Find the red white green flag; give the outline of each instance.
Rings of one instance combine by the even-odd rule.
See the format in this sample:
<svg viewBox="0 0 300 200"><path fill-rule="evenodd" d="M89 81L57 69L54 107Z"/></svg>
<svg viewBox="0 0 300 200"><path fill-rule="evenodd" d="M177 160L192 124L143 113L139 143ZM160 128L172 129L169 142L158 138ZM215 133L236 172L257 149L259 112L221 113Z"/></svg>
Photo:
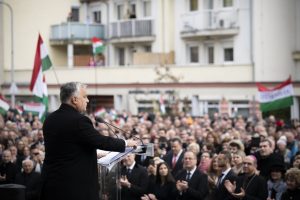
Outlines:
<svg viewBox="0 0 300 200"><path fill-rule="evenodd" d="M104 50L104 44L103 42L100 38L94 37L92 39L93 53L94 55L102 53Z"/></svg>
<svg viewBox="0 0 300 200"><path fill-rule="evenodd" d="M261 84L257 83L258 90L259 90L258 94L258 98L260 103L260 108L262 112L276 110L288 107L292 105L293 105L293 98L294 92L293 87L291 82L291 78L290 76L287 80L275 87L271 89L266 87Z"/></svg>
<svg viewBox="0 0 300 200"><path fill-rule="evenodd" d="M42 39L40 35L39 34L37 45L35 57L34 64L30 86L30 89L33 93L45 107L45 112L40 117L41 120L44 121L45 116L48 106L48 96L47 87L45 79L45 74L44 76L43 72L49 69L52 65L47 51Z"/></svg>
<svg viewBox="0 0 300 200"><path fill-rule="evenodd" d="M30 102L23 104L23 108L25 112L30 112L34 115L40 116L39 117L41 120L45 114L46 110L46 106L42 103Z"/></svg>
<svg viewBox="0 0 300 200"><path fill-rule="evenodd" d="M10 107L9 103L1 96L0 97L0 114L4 115L9 109Z"/></svg>

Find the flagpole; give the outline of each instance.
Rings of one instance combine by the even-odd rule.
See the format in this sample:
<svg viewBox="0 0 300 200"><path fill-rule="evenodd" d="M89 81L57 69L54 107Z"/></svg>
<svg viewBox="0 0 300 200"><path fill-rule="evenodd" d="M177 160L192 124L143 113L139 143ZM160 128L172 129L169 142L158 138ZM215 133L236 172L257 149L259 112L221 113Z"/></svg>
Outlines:
<svg viewBox="0 0 300 200"><path fill-rule="evenodd" d="M52 69L54 73L55 78L57 82L58 86L60 86L59 80L58 79L57 74L54 68L54 66L52 66Z"/></svg>
<svg viewBox="0 0 300 200"><path fill-rule="evenodd" d="M11 15L11 69L10 73L11 77L11 104L12 108L15 108L15 89L13 87L15 86L14 77L14 40L13 33L14 35L13 28L13 11L12 7L8 3L1 1L0 0L0 4L7 6L9 8Z"/></svg>

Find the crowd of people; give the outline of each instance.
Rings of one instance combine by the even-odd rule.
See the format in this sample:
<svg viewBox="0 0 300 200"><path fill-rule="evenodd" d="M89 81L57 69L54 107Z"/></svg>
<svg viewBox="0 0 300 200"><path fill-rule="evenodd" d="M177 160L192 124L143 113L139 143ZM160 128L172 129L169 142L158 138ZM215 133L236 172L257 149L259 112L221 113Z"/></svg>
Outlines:
<svg viewBox="0 0 300 200"><path fill-rule="evenodd" d="M129 154L122 162L121 178L115 182L120 191L122 199L129 200L165 200L170 199L197 200L249 199L272 200L300 199L300 154L299 150L300 130L300 122L296 119L287 124L273 116L263 119L246 119L241 116L230 118L226 116L221 116L217 113L211 118L207 115L199 117L193 117L183 112L175 116L161 116L160 114L144 113L134 116L127 112L122 112L113 116L106 113L103 117L107 122L112 123L123 129L125 133L117 133L128 139L134 134L142 140L144 144L154 143L154 157L148 157L141 155ZM38 200L39 196L41 178L40 174L43 169L43 164L45 153L44 140L41 121L30 113L21 115L9 110L5 115L0 115L0 155L2 159L0 163L0 184L16 183L26 186L26 200ZM98 123L92 113L89 117L100 134L115 137L116 132L102 123ZM113 194L109 193L102 198L112 199Z"/></svg>

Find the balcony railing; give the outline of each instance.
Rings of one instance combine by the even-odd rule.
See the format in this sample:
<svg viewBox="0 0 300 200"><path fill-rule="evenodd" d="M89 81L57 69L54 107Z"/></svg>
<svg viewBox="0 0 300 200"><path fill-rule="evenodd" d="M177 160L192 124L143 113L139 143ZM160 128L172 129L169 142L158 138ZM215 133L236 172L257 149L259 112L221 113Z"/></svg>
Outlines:
<svg viewBox="0 0 300 200"><path fill-rule="evenodd" d="M188 32L202 31L206 30L223 29L228 29L237 28L238 26L238 10L234 9L230 10L210 10L195 12L187 13L182 15L181 18L181 32L185 33Z"/></svg>
<svg viewBox="0 0 300 200"><path fill-rule="evenodd" d="M52 25L51 28L51 34L50 39L53 40L83 40L88 39L88 40L94 37L104 38L104 26L99 24L87 24L75 22L69 22L67 23L62 23L58 25Z"/></svg>
<svg viewBox="0 0 300 200"><path fill-rule="evenodd" d="M122 21L114 22L109 25L111 26L110 33L110 37L113 38L132 37L151 36L153 35L153 20L145 19L142 20L126 20Z"/></svg>

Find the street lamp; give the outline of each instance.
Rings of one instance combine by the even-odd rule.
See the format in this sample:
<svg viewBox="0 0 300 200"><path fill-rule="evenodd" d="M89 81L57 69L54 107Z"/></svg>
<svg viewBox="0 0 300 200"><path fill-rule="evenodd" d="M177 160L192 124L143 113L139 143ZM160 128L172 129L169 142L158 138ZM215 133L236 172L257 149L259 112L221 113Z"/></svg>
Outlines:
<svg viewBox="0 0 300 200"><path fill-rule="evenodd" d="M17 89L14 80L14 48L13 33L14 35L13 28L13 10L11 6L7 3L2 1L0 1L0 4L4 5L8 7L11 15L11 69L10 73L11 77L11 85L10 89L11 97L11 104L12 108L15 108L15 94Z"/></svg>

